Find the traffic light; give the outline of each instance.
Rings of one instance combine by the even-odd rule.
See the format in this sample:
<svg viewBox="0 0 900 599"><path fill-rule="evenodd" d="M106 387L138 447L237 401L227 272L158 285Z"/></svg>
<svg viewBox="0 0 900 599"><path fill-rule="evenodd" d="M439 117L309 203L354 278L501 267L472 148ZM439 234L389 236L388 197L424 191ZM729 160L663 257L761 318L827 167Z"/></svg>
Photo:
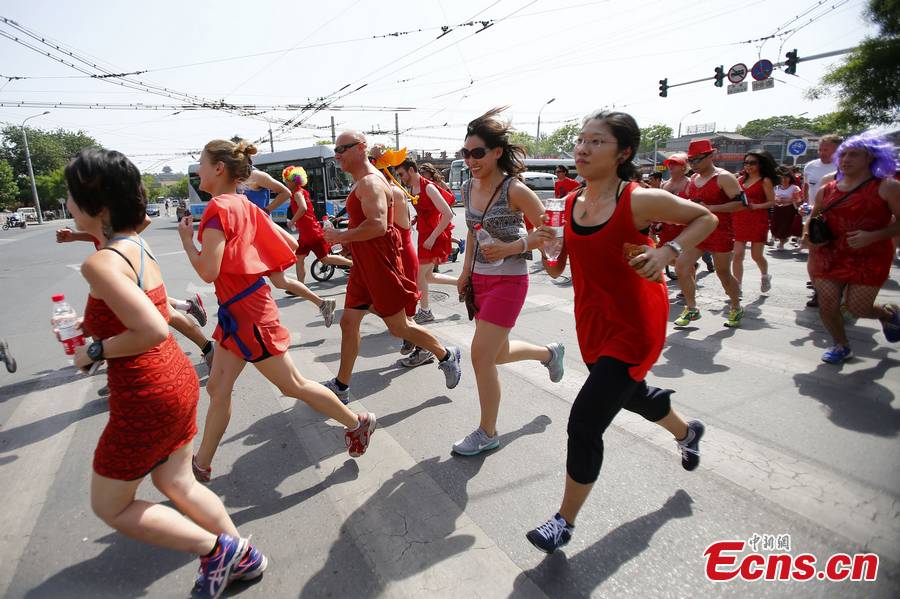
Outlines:
<svg viewBox="0 0 900 599"><path fill-rule="evenodd" d="M714 85L717 87L723 87L723 81L726 76L724 71L724 67L725 66L721 65L715 68L715 77L714 75L715 80Z"/></svg>
<svg viewBox="0 0 900 599"><path fill-rule="evenodd" d="M795 49L787 53L786 57L787 59L785 63L785 74L795 75L798 61L798 53L796 49Z"/></svg>
<svg viewBox="0 0 900 599"><path fill-rule="evenodd" d="M667 97L667 93L668 87L667 78L659 80L659 96L664 98Z"/></svg>

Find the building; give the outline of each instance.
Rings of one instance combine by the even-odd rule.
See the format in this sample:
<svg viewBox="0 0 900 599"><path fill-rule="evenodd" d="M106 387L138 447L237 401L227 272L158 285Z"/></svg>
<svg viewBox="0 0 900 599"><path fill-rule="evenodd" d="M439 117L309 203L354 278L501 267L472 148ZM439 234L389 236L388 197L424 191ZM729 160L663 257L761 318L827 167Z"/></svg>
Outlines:
<svg viewBox="0 0 900 599"><path fill-rule="evenodd" d="M820 136L807 130L801 129L793 129L779 128L773 130L760 140L760 145L772 155L778 164L784 164L789 165L793 164L802 165L818 157L818 145ZM807 143L807 149L805 154L794 158L787 151L788 142L794 139L804 139Z"/></svg>
<svg viewBox="0 0 900 599"><path fill-rule="evenodd" d="M718 152L716 165L733 173L740 171L743 165L743 158L747 151L760 147L760 142L752 138L733 132L708 132L681 136L667 140L665 149L667 154L678 152L687 152L691 141L699 139L709 139Z"/></svg>

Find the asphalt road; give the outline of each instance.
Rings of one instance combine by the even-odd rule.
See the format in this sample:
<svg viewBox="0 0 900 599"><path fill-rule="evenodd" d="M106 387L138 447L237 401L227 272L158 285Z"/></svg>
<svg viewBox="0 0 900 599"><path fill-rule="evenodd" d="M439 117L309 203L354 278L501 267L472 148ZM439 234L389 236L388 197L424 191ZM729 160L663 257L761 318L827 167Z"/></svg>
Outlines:
<svg viewBox="0 0 900 599"><path fill-rule="evenodd" d="M434 364L409 371L396 366L400 343L371 315L364 322L361 354L352 383L353 408L377 412L380 424L368 453L357 461L347 457L339 427L285 397L251 368L246 369L235 389L233 418L217 459L211 488L221 496L236 523L272 560L262 581L228 590L246 597L460 597L900 596L900 352L887 344L876 322L862 321L848 328L857 358L839 368L818 360L829 343L814 311L806 308L804 258L768 250L774 289L765 297L756 290L757 272L748 257L745 279L747 315L740 330L723 329L724 296L715 275L702 276L699 294L704 316L690 329L672 331L650 383L675 389L675 408L707 423L699 470L684 472L674 443L665 432L629 413L621 413L605 437L605 466L566 549L548 558L532 548L522 535L556 511L562 488L568 409L586 375L575 339L571 284L534 271L526 306L511 337L541 344L559 340L567 344L566 375L559 385L549 382L545 369L534 362L500 366L504 394L500 420L501 449L475 459L450 456L450 445L478 425L477 392L466 350L474 329L450 287L436 289L432 329L442 341L463 346L465 367L461 385L449 392ZM77 266L94 249L88 244L55 244L53 223L0 233L0 330L19 362L17 374L0 373L0 597L175 597L188 595L197 566L192 557L136 543L109 529L91 513L88 496L92 452L106 419L106 402L97 395L104 378L76 375L49 330L50 295L62 292L81 312L88 292ZM821 563L836 553L875 552L880 559L876 582L710 582L705 575L704 549L718 540L749 540L754 534L791 535L791 554L812 553ZM276 292L283 322L293 333L292 357L305 376L324 381L338 370L340 327L325 328L313 306ZM194 275L182 252L173 219L159 217L145 234L161 263L171 297L199 290L210 309L209 335L215 326L213 290ZM345 276L338 273L332 281L311 286L342 305ZM880 298L900 301L897 267ZM206 371L196 347L178 338L204 377ZM157 499L161 496L146 482L139 495ZM449 264L441 270L458 274L459 265ZM201 415L208 404L201 390Z"/></svg>

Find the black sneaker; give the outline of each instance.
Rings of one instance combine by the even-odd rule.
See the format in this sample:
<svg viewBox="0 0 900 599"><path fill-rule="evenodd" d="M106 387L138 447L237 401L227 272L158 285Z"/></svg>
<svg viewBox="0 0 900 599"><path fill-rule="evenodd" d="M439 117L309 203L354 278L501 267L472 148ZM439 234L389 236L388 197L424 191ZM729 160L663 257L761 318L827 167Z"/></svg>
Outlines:
<svg viewBox="0 0 900 599"><path fill-rule="evenodd" d="M814 292L813 296L806 302L806 306L812 308L814 308L819 307L818 296L817 298L817 293Z"/></svg>
<svg viewBox="0 0 900 599"><path fill-rule="evenodd" d="M703 253L702 259L706 266L707 271L710 273L715 273L715 266L712 257L709 253Z"/></svg>
<svg viewBox="0 0 900 599"><path fill-rule="evenodd" d="M688 422L688 433L685 439L676 441L682 456L682 465L685 470L690 471L694 470L699 465L700 461L699 443L705 431L705 426L700 420L692 420Z"/></svg>
<svg viewBox="0 0 900 599"><path fill-rule="evenodd" d="M9 351L8 346L5 340L0 339L0 358L4 363L6 368L9 373L14 373L17 369L17 364L15 359L11 355Z"/></svg>
<svg viewBox="0 0 900 599"><path fill-rule="evenodd" d="M538 527L526 533L526 538L536 548L548 554L552 554L555 550L564 546L570 541L574 530L574 526L570 525L557 513L550 519Z"/></svg>

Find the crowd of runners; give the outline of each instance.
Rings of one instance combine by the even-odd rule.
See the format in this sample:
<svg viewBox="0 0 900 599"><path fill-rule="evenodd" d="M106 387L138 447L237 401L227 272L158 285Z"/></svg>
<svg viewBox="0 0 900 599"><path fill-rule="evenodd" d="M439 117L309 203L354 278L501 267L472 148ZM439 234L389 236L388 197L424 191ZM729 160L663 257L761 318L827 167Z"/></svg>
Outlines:
<svg viewBox="0 0 900 599"><path fill-rule="evenodd" d="M739 327L745 315L741 304L746 244L758 269L762 294L776 286L764 255L764 245L778 243L777 251L807 251L813 300L835 344L821 359L835 364L852 357L841 308L858 318L879 319L888 342L900 341L900 308L874 302L888 276L900 227L900 190L892 146L881 137L822 138L819 159L807 165L802 181L763 150L748 151L738 176L716 166L716 149L703 138L666 160L667 174L642 182L634 164L641 132L631 115L600 110L585 116L574 150L578 181L559 166L556 195L565 198L563 248L558 259L548 261L541 250L557 233L546 223L543 202L517 175L524 171L525 149L511 142L511 126L496 108L469 122L461 150L471 176L461 189L467 232L454 238L452 196L436 168L407 158L394 164L359 131L345 131L336 138L335 161L355 182L346 202L347 229L325 228L317 220L302 167L286 167L280 181L252 167L256 147L244 141L212 140L204 146L199 166L200 189L212 196L196 229L190 215L177 228L187 258L199 278L214 285L219 310L212 341L201 331L207 317L199 296L183 300L169 298L154 251L139 233L147 226L145 193L138 169L120 152L85 148L64 169L75 230L58 230L57 242L92 241L97 248L80 269L90 288L82 326L90 342L75 353L75 366L86 370L101 360L107 363L109 419L94 453L91 501L94 512L107 524L131 538L200 556L195 596L218 597L230 582L259 577L269 560L237 530L220 499L202 483L212 480L216 452L230 421L234 384L248 362L281 391L342 425L349 456L364 455L377 425L376 415L348 409L363 317L373 313L399 341L402 365L411 368L434 362L448 390L460 384L463 348L448 345L429 331L431 286L454 286L476 326L469 350L480 406L480 419L470 434L452 444L453 454L471 457L500 447L497 425L501 396L499 365L524 360L539 361L553 383L564 378L565 345L550 338L543 347L509 338L529 291L529 259L540 250L545 272L554 279L569 269L574 293L574 319L581 359L590 373L572 405L568 423L564 494L552 517L525 534L537 549L550 553L570 541L578 514L601 472L605 430L623 407L670 431L686 471L698 468L704 423L678 414L669 402L673 390L649 386L645 379L665 345L670 292L662 273L671 272L685 307L673 324L685 327L702 316L697 303L696 268L705 253L728 298L726 327ZM306 287L304 259L311 253L325 262L350 269L340 323L340 364L335 377L321 384L304 377L288 353L292 335L282 324L269 284L315 303L327 327L335 320L336 304ZM209 366L208 408L199 445L194 447L200 386L194 369L171 333L170 325L200 347ZM269 212L288 201L300 240L271 220ZM147 476L172 504L150 503L135 496ZM435 266L462 256L461 275L434 273ZM11 357L5 344L0 347L9 369Z"/></svg>

